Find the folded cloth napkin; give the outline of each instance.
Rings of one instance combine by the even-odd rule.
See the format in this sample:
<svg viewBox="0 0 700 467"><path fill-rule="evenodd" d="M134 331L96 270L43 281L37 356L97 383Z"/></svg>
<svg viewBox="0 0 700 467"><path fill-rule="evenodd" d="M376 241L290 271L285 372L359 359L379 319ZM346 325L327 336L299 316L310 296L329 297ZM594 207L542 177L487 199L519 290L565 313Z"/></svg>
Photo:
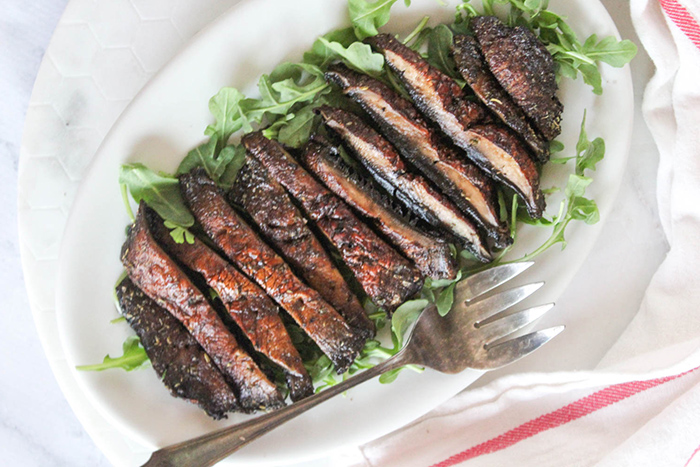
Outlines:
<svg viewBox="0 0 700 467"><path fill-rule="evenodd" d="M414 466L492 465L547 466L572 465L631 466L700 465L700 229L700 49L700 0L631 0L631 12L636 31L657 69L644 94L643 114L659 149L658 200L662 226L671 249L649 286L639 312L595 370L589 372L511 375L478 389L467 390L409 426L361 447L364 458L360 465L409 467Z"/></svg>

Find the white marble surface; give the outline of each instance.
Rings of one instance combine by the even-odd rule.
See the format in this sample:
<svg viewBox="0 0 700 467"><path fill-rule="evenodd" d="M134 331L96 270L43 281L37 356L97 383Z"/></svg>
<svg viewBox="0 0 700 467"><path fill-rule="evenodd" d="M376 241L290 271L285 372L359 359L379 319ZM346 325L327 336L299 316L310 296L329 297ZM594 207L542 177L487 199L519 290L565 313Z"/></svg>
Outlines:
<svg viewBox="0 0 700 467"><path fill-rule="evenodd" d="M17 466L48 465L109 465L108 461L95 446L69 408L51 372L34 327L20 267L16 229L17 172L22 125L36 73L54 28L65 5L66 0L38 0L34 2L3 0L3 15L0 22L0 94L3 103L0 117L0 199L5 207L6 227L0 235L0 294L6 330L0 342L0 447L3 465ZM598 332L619 335L637 309L645 288L666 250L656 214L655 190L656 150L639 112L643 87L653 71L643 51L633 64L637 110L630 166L622 185L613 215L603 231L596 248L557 306L577 309L580 319L566 341L568 352L549 352L547 361L530 359L507 371L581 369L594 367L601 356L570 350L585 349L587 335ZM183 37L190 37L199 26L183 21L172 39L150 44L148 33L142 30L123 38L127 27L101 31L97 39L114 43L148 43L153 53L146 46L133 85L136 90L178 47ZM83 110L120 109L132 95L108 96L110 106L95 106L94 99L105 96L101 88L90 94L91 87L81 83L83 101L60 103L74 117L91 118ZM70 189L80 177L85 163L72 165L69 158L62 166L71 168L67 176L71 179L57 185L55 207L64 215L70 204ZM181 8L186 2L134 1L141 16L152 17L152 27L168 26L157 22L163 11ZM634 38L625 0L606 0L606 4L625 37ZM602 306L610 311L610 318L605 324L586 321L586 309ZM100 128L96 134L82 134L80 142L87 146L97 144L108 128ZM56 39L52 47L86 47L74 37ZM124 67L131 60L118 51L103 64L106 71L122 57ZM89 1L73 0L65 16L70 22L72 14ZM55 128L47 127L46 139L59 137ZM51 164L36 169L51 173ZM51 254L58 245L43 245ZM66 88L64 96L75 95ZM105 122L117 116L103 116ZM565 345L555 341L550 345ZM111 78L106 72L103 80ZM125 22L134 20L125 16ZM36 274L49 271L31 271Z"/></svg>
<svg viewBox="0 0 700 467"><path fill-rule="evenodd" d="M103 466L110 464L94 445L63 397L49 366L39 341L30 310L21 272L17 233L17 174L21 134L30 95L39 66L54 29L65 6L67 0L46 0L31 2L19 0L3 0L0 27L0 92L2 99L0 114L0 200L5 221L0 238L0 309L6 325L0 344L0 449L3 466L71 466L80 465Z"/></svg>

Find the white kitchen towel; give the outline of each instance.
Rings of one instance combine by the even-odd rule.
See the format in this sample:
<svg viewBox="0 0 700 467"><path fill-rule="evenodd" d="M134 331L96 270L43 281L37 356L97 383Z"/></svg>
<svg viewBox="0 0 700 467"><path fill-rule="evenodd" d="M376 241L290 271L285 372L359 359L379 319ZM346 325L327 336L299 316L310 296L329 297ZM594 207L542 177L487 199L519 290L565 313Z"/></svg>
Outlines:
<svg viewBox="0 0 700 467"><path fill-rule="evenodd" d="M546 466L669 466L700 465L700 27L696 19L700 11L700 0L631 0L631 14L638 35L657 69L645 92L643 114L659 149L658 200L662 225L671 249L651 282L637 316L593 372L512 375L475 390L467 390L414 423L361 448L367 466L489 466L493 465Z"/></svg>

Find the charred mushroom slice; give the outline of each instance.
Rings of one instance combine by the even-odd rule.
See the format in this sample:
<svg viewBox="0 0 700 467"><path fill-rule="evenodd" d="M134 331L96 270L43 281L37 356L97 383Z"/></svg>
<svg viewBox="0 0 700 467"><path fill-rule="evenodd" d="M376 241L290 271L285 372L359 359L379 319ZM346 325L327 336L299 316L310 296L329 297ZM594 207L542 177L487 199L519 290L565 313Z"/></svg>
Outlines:
<svg viewBox="0 0 700 467"><path fill-rule="evenodd" d="M225 418L227 413L238 409L237 399L232 389L226 382L222 374L199 344L177 319L141 291L129 278L125 278L116 288L116 294L122 314L139 338L151 362L153 369L173 396L196 404L210 416L215 419Z"/></svg>
<svg viewBox="0 0 700 467"><path fill-rule="evenodd" d="M459 135L471 158L486 171L491 173L505 184L518 193L525 202L529 215L536 219L541 217L545 208L545 201L544 196L540 188L539 175L537 168L514 134L502 126L493 124L474 126Z"/></svg>
<svg viewBox="0 0 700 467"><path fill-rule="evenodd" d="M346 282L319 241L311 230L302 214L294 205L282 186L270 177L265 168L255 159L249 157L245 165L239 172L231 194L236 203L242 206L253 219L266 239L279 249L290 265L296 269L308 283L312 287L343 316L349 326L364 338L372 337L375 331L373 323L367 316L363 307Z"/></svg>
<svg viewBox="0 0 700 467"><path fill-rule="evenodd" d="M196 169L180 177L181 190L186 203L207 234L229 259L254 281L293 318L304 331L333 362L339 374L345 372L364 345L364 339L354 334L340 315L315 291L301 281L279 255L274 252L233 209L227 202L223 193L202 169Z"/></svg>
<svg viewBox="0 0 700 467"><path fill-rule="evenodd" d="M230 383L235 387L240 404L244 410L273 409L284 405L283 398L276 386L265 375L250 356L244 351L200 290L195 286L187 276L156 242L151 233L146 214L146 205L142 201L135 224L131 227L127 240L122 249L122 261L132 281L147 295L167 310L183 324L211 358Z"/></svg>
<svg viewBox="0 0 700 467"><path fill-rule="evenodd" d="M498 18L491 16L473 18L471 25L490 69L497 80L514 100L534 122L546 139L551 140L560 134L563 106L556 96L558 87L556 81L554 59L541 41L528 29L522 26L511 28L502 23Z"/></svg>
<svg viewBox="0 0 700 467"><path fill-rule="evenodd" d="M510 96L501 86L490 71L481 52L477 41L473 36L463 35L457 35L454 40L453 55L459 71L468 84L483 103L498 116L507 125L519 134L532 150L540 162L545 163L549 158L549 145L539 133L530 124L523 110L515 104Z"/></svg>
<svg viewBox="0 0 700 467"><path fill-rule="evenodd" d="M455 86L460 87L454 81L429 65L420 55L403 45L390 35L380 35L368 39L374 47L383 53L389 66L397 73L407 88L417 106L431 119L461 148L466 151L467 156L483 170L495 178L521 194L530 214L537 218L541 217L544 206L544 198L539 188L539 175L535 164L514 133L496 124L479 122L475 112L466 112L459 104L459 100L483 109L482 105L468 102L449 93L456 92ZM446 80L451 81L454 85L447 88ZM481 129L475 130L477 123Z"/></svg>
<svg viewBox="0 0 700 467"><path fill-rule="evenodd" d="M370 220L381 233L407 257L413 261L425 276L435 279L453 279L457 274L457 265L444 240L422 232L411 225L392 208L389 203L369 180L363 179L335 153L326 141L317 139L309 143L310 147L304 153L304 163L330 190L343 199L364 217Z"/></svg>
<svg viewBox="0 0 700 467"><path fill-rule="evenodd" d="M302 207L307 216L312 220L335 248L367 294L375 304L390 312L422 288L422 278L416 268L356 217L348 206L324 187L312 176L278 143L265 138L259 131L245 136L243 142L249 152L265 166L272 177L280 183Z"/></svg>
<svg viewBox="0 0 700 467"><path fill-rule="evenodd" d="M476 257L485 262L491 260L491 255L474 224L451 202L430 186L422 176L410 172L391 144L358 117L346 111L322 105L318 110L326 125L339 136L368 170L391 185L396 193L400 193L411 209L423 214L426 218L461 240L464 244Z"/></svg>
<svg viewBox="0 0 700 467"><path fill-rule="evenodd" d="M264 355L284 370L292 398L296 401L313 394L313 385L300 357L287 332L274 302L257 286L196 237L192 243L175 243L168 230L154 211L148 214L155 217L151 222L154 236L172 257L189 269L201 275L209 287L215 290L230 315L251 343L256 351Z"/></svg>
<svg viewBox="0 0 700 467"><path fill-rule="evenodd" d="M326 75L327 79L339 85L344 93L360 104L376 123L383 134L399 151L402 156L412 163L462 210L470 215L496 242L497 246L504 247L512 243L507 226L499 219L498 204L494 182L476 166L466 160L459 150L443 141L441 136L429 126L411 103L404 99L384 84L372 78L357 73L341 65L330 68Z"/></svg>
<svg viewBox="0 0 700 467"><path fill-rule="evenodd" d="M450 135L445 129L451 127L465 128L475 123L485 120L488 116L488 112L481 104L467 100L463 95L463 91L455 81L432 66L416 52L402 44L392 36L385 34L381 34L365 40L385 56L387 65L396 73L407 89L412 99L420 111Z"/></svg>

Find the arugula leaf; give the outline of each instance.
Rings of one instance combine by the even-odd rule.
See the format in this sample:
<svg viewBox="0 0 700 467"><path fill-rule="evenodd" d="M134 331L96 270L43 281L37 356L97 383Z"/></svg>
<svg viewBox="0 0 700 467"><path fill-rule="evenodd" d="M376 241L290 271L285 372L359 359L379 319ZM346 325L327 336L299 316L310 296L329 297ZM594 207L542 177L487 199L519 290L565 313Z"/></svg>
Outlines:
<svg viewBox="0 0 700 467"><path fill-rule="evenodd" d="M436 301L436 305L438 312L440 316L444 316L451 310L454 300L454 290L457 282L454 282L441 291Z"/></svg>
<svg viewBox="0 0 700 467"><path fill-rule="evenodd" d="M124 342L122 346L123 350L123 355L118 357L113 358L108 355L105 356L102 363L98 364L77 366L76 369L80 371L101 371L114 368L121 368L127 371L132 371L147 366L150 361L137 336L130 336Z"/></svg>
<svg viewBox="0 0 700 467"><path fill-rule="evenodd" d="M138 203L142 200L152 208L166 221L183 228L191 227L194 223L194 219L182 198L178 178L156 173L142 164L136 163L122 165L119 177L119 182L127 187L133 199Z"/></svg>
<svg viewBox="0 0 700 467"><path fill-rule="evenodd" d="M275 139L284 144L291 147L299 148L305 144L318 127L320 123L320 118L315 114L314 109L321 105L326 104L338 107L346 107L348 102L339 91L329 90L331 92L318 96L315 100L287 115L280 118L263 131L264 136L270 139Z"/></svg>
<svg viewBox="0 0 700 467"><path fill-rule="evenodd" d="M433 28L429 36L428 53L428 62L435 67L458 82L463 88L466 83L456 71L456 65L451 55L451 49L454 37L452 32L448 26L441 24Z"/></svg>
<svg viewBox="0 0 700 467"><path fill-rule="evenodd" d="M178 175L190 172L194 167L203 167L212 180L218 183L232 161L236 154L232 151L217 150L219 143L217 134L215 135L206 143L201 145L189 152L187 156L182 161L176 172Z"/></svg>
<svg viewBox="0 0 700 467"><path fill-rule="evenodd" d="M245 164L246 158L246 152L245 147L241 144L225 147L221 152L219 157L226 158L230 160L224 171L219 178L218 185L227 190L231 188L241 167ZM227 151L231 153L231 155L226 155Z"/></svg>
<svg viewBox="0 0 700 467"><path fill-rule="evenodd" d="M554 140L549 143L549 148L551 153L562 152L565 148L564 144L558 140Z"/></svg>
<svg viewBox="0 0 700 467"><path fill-rule="evenodd" d="M567 215L574 220L582 220L591 225L599 222L599 213L596 204L593 200L587 199L583 197L586 189L592 182L591 178L575 174L571 174L565 190L565 196L569 201Z"/></svg>
<svg viewBox="0 0 700 467"><path fill-rule="evenodd" d="M383 71L384 63L384 59L383 55L373 52L372 48L367 44L359 42L354 42L346 46L339 42L330 40L325 37L320 37L314 43L311 52L307 52L304 56L304 62L320 67L324 67L336 59L340 59L347 65L359 71L376 77Z"/></svg>
<svg viewBox="0 0 700 467"><path fill-rule="evenodd" d="M635 44L628 40L617 41L616 37L609 36L596 43L598 37L594 34L585 41L582 50L588 58L604 62L614 67L621 67L628 63L633 59L637 52L637 48Z"/></svg>
<svg viewBox="0 0 700 467"><path fill-rule="evenodd" d="M306 63L295 64L289 63L284 63L276 68L270 75L264 75L259 79L258 88L261 95L261 99L246 99L242 102L241 106L248 120L260 123L264 117L276 115L287 115L295 104L311 101L319 94L330 89L323 76L323 73L318 66Z"/></svg>
<svg viewBox="0 0 700 467"><path fill-rule="evenodd" d="M405 367L400 367L393 370L391 370L381 375L378 380L379 380L380 384L389 384L395 381L397 378L399 374Z"/></svg>
<svg viewBox="0 0 700 467"><path fill-rule="evenodd" d="M305 144L309 139L319 119L314 110L318 105L314 103L304 107L297 111L293 118L287 122L279 131L277 139L281 143L294 148L299 148Z"/></svg>
<svg viewBox="0 0 700 467"><path fill-rule="evenodd" d="M313 44L311 50L304 53L303 58L304 63L313 64L323 69L334 60L338 58L337 54L332 50L326 47L325 44L317 39ZM347 48L353 43L357 41L353 28L350 27L345 29L335 30L323 36L322 37L328 42L335 42L340 44L343 48Z"/></svg>
<svg viewBox="0 0 700 467"><path fill-rule="evenodd" d="M172 229L170 233L171 236L175 242L181 244L185 242L185 241L189 244L194 244L194 235L187 229L177 225L169 221L165 221L164 224L167 228Z"/></svg>
<svg viewBox="0 0 700 467"><path fill-rule="evenodd" d="M334 376L334 366L330 360L326 355L322 355L316 360L310 364L305 363L305 366L314 384L322 382L328 378ZM316 391L317 392L323 388L317 388ZM331 383L326 385L332 385Z"/></svg>
<svg viewBox="0 0 700 467"><path fill-rule="evenodd" d="M232 134L241 129L248 131L253 130L241 104L245 97L241 92L234 88L226 87L220 90L217 94L210 99L209 106L210 111L215 118L215 123L207 127L205 131L205 135L217 137L220 145L225 145Z"/></svg>
<svg viewBox="0 0 700 467"><path fill-rule="evenodd" d="M281 116L264 129L263 128L262 132L264 136L269 139L277 139L280 130L285 126L293 119L295 118L295 113L289 113L289 114Z"/></svg>
<svg viewBox="0 0 700 467"><path fill-rule="evenodd" d="M252 123L262 123L266 118L273 123L281 117L287 118L296 105L313 101L321 95L330 91L330 87L325 81L322 70L313 63L283 63L275 68L269 75L263 75L258 82L258 87L261 97L257 99L247 98L239 91L233 88L224 88L210 100L210 109L216 120L215 124L208 126L205 132L218 142L210 142L192 151L184 161L181 170L185 171L199 165L203 166L210 176L224 186L232 182L241 163L238 158L241 152L235 149L233 153L222 150L232 134L239 130L252 131ZM363 56L354 49L348 53L352 60L361 60ZM332 35L340 40L347 41L348 34L340 32ZM278 131L280 124L268 132Z"/></svg>
<svg viewBox="0 0 700 467"><path fill-rule="evenodd" d="M462 276L461 271L458 271L454 279L438 279L426 278L424 286L425 288L433 290L445 287L450 285L461 280Z"/></svg>
<svg viewBox="0 0 700 467"><path fill-rule="evenodd" d="M378 0L374 2L369 2L366 0L348 0L348 8L350 17L356 37L361 40L378 34L378 28L383 26L389 21L391 8L398 0ZM410 0L405 0L406 7L410 5Z"/></svg>
<svg viewBox="0 0 700 467"><path fill-rule="evenodd" d="M579 72L580 72L584 82L592 87L593 92L597 95L601 95L603 91L602 88L602 78L598 69L597 66L589 64L580 64L577 68Z"/></svg>
<svg viewBox="0 0 700 467"><path fill-rule="evenodd" d="M596 165L603 159L605 152L605 143L603 139L598 137L591 141L588 140L585 127L586 119L586 113L584 110L584 116L581 124L580 135L576 147L577 154L576 158L576 174L583 176L586 169L593 170L595 171Z"/></svg>
<svg viewBox="0 0 700 467"><path fill-rule="evenodd" d="M405 302L396 309L392 317L391 324L391 328L394 341L399 349L402 347L405 334L409 326L414 322L429 303L428 300L422 299L414 299Z"/></svg>

